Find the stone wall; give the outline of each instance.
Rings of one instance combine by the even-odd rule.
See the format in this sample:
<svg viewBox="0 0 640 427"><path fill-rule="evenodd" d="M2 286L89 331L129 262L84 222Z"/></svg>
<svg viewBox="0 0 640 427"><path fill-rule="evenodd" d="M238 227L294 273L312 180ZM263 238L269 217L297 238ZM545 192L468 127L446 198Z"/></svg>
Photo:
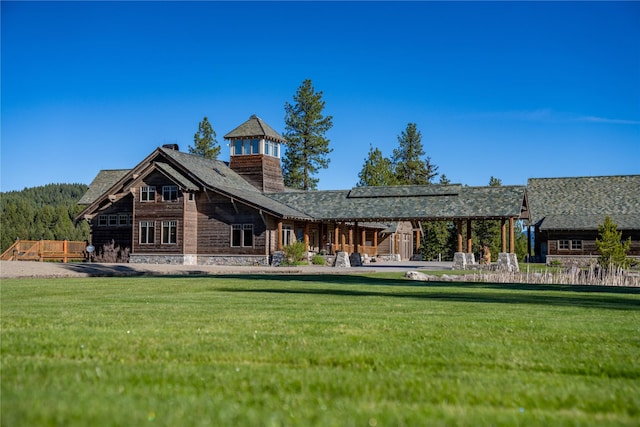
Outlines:
<svg viewBox="0 0 640 427"><path fill-rule="evenodd" d="M176 254L172 255L162 254L130 254L129 262L139 264L161 264L184 265L221 265L244 266L269 266L269 257L264 255L190 255Z"/></svg>
<svg viewBox="0 0 640 427"><path fill-rule="evenodd" d="M570 267L574 266L579 267L589 267L598 263L598 256L592 255L546 255L546 265L550 266L559 262L561 266L566 267ZM637 261L635 262L640 262L640 257L632 256L634 257L628 257Z"/></svg>

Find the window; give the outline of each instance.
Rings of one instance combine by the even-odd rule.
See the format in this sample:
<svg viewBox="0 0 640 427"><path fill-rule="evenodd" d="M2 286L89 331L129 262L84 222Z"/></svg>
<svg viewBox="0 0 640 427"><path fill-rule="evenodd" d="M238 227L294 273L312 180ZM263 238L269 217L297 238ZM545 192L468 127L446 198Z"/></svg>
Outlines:
<svg viewBox="0 0 640 427"><path fill-rule="evenodd" d="M151 202L155 201L155 187L151 186L144 186L142 187L141 188L141 199L140 197L141 202Z"/></svg>
<svg viewBox="0 0 640 427"><path fill-rule="evenodd" d="M124 214L120 214L118 218L118 225L123 226L129 225L129 215Z"/></svg>
<svg viewBox="0 0 640 427"><path fill-rule="evenodd" d="M154 242L155 229L155 225L153 221L140 221L140 244L153 244Z"/></svg>
<svg viewBox="0 0 640 427"><path fill-rule="evenodd" d="M162 197L164 201L173 201L177 200L178 196L178 187L175 185L170 185L166 186L162 186Z"/></svg>
<svg viewBox="0 0 640 427"><path fill-rule="evenodd" d="M253 224L233 224L232 226L231 247L253 247Z"/></svg>
<svg viewBox="0 0 640 427"><path fill-rule="evenodd" d="M293 238L293 231L290 226L283 226L282 233L282 242L283 246L287 246L293 243L294 243Z"/></svg>
<svg viewBox="0 0 640 427"><path fill-rule="evenodd" d="M237 155L241 155L242 153L242 140L238 139L239 140L235 140L234 150L234 154Z"/></svg>
<svg viewBox="0 0 640 427"><path fill-rule="evenodd" d="M108 225L111 226L117 226L118 224L118 215L109 215L108 221Z"/></svg>
<svg viewBox="0 0 640 427"><path fill-rule="evenodd" d="M108 224L108 219L107 215L100 215L98 218L98 225L101 226L107 226Z"/></svg>
<svg viewBox="0 0 640 427"><path fill-rule="evenodd" d="M559 240L558 243L558 249L561 250L582 250L583 248L583 241L581 240Z"/></svg>
<svg viewBox="0 0 640 427"><path fill-rule="evenodd" d="M177 221L162 221L162 244L175 244L177 235Z"/></svg>

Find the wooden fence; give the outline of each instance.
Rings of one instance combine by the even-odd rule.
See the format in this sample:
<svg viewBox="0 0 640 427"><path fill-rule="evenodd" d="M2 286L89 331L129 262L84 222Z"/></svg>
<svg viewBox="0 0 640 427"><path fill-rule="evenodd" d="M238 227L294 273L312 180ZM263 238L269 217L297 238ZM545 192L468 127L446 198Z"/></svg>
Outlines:
<svg viewBox="0 0 640 427"><path fill-rule="evenodd" d="M58 261L67 262L70 260L83 260L86 256L86 251L87 243L84 241L69 241L65 240L61 241L51 240L16 240L14 244L10 247L0 256L0 260L17 261Z"/></svg>

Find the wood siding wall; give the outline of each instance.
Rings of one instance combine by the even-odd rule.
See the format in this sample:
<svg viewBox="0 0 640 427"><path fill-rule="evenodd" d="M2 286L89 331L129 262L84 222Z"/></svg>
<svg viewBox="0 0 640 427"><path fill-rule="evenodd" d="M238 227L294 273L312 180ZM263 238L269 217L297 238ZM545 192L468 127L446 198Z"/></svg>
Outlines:
<svg viewBox="0 0 640 427"><path fill-rule="evenodd" d="M267 238L266 227L259 212L236 201L231 200L223 196L212 193L200 193L196 199L197 208L198 254L227 254L258 255L265 254L265 247ZM253 247L231 247L232 224L253 224Z"/></svg>
<svg viewBox="0 0 640 427"><path fill-rule="evenodd" d="M240 175L260 191L267 192L279 192L284 191L284 184L280 161L280 159L272 156L258 154L254 155L244 155L232 156L230 160L230 168Z"/></svg>
<svg viewBox="0 0 640 427"><path fill-rule="evenodd" d="M548 246L547 249L549 255L598 255L595 239L599 236L596 231L544 231L536 235L541 239L541 242L547 242ZM631 248L627 255L634 256L640 256L640 230L636 231L626 231L622 230L622 239L625 240L631 237ZM559 240L577 240L582 241L582 250L562 249L559 248Z"/></svg>
<svg viewBox="0 0 640 427"><path fill-rule="evenodd" d="M99 217L102 215L126 215L130 218L133 218L133 196L127 195L107 208L100 211L90 222L91 230L91 244L95 247L97 251L101 251L103 245L108 244L113 240L116 246L120 246L122 249L127 248L132 249L132 227L131 222L127 225L104 226L99 224Z"/></svg>

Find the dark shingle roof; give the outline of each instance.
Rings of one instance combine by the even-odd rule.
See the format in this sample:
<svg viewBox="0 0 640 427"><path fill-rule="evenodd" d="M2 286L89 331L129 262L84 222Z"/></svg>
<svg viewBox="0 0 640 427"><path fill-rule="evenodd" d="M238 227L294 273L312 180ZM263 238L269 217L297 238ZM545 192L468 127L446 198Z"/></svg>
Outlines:
<svg viewBox="0 0 640 427"><path fill-rule="evenodd" d="M249 138L254 137L263 138L265 137L273 141L285 143L285 139L265 122L254 114L248 120L224 136L225 139L244 138Z"/></svg>
<svg viewBox="0 0 640 427"><path fill-rule="evenodd" d="M101 196L118 181L126 175L131 170L127 169L120 169L118 170L101 170L91 183L87 191L77 203L81 205L88 205L92 203Z"/></svg>
<svg viewBox="0 0 640 427"><path fill-rule="evenodd" d="M409 187L401 188L395 193L386 187L376 189L371 186L366 192L360 188L349 190L270 193L268 196L318 220L362 221L426 220L433 219L458 219L519 217L525 195L525 188L521 186L483 187L458 187L459 193L452 195L450 189L436 187L450 187L452 186L412 186L410 195L402 195ZM374 197L376 191L379 191L386 196ZM356 197L350 197L355 190ZM363 192L367 197L362 197Z"/></svg>
<svg viewBox="0 0 640 427"><path fill-rule="evenodd" d="M581 229L588 230L597 229L599 224L603 223L605 216L609 215L618 225L620 229L640 229L640 175L623 175L615 176L578 177L566 178L532 178L528 180L527 192L532 222L539 225L541 229Z"/></svg>

